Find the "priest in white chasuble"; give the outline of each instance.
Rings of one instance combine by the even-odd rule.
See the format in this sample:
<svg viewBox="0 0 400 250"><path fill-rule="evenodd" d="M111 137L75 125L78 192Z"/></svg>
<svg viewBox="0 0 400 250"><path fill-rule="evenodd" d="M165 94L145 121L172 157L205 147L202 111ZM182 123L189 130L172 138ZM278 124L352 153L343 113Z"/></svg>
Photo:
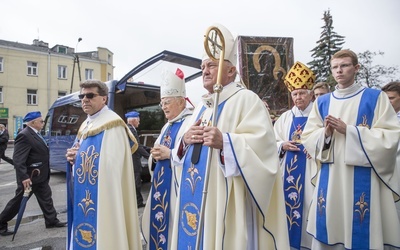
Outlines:
<svg viewBox="0 0 400 250"><path fill-rule="evenodd" d="M70 250L85 249L101 250L118 249L142 249L139 227L139 221L136 197L135 182L132 159L132 154L138 149L138 143L122 118L106 105L108 97L108 88L106 84L97 80L88 80L80 84L81 89L79 97L81 101L83 111L87 114L87 118L82 124L78 132L74 146L67 150L66 158L69 163L67 174L67 187L68 220L67 243L66 249Z"/></svg>
<svg viewBox="0 0 400 250"><path fill-rule="evenodd" d="M288 227L289 237L291 249L311 249L312 236L306 232L308 211L314 189L311 178L315 176L317 169L316 160L309 155L300 141L300 137L312 108L312 104L313 95L312 90L315 79L314 73L305 65L300 62L296 62L289 71L286 76L284 81L290 93L294 104L293 108L283 113L274 124L274 128L280 161L281 170L283 173L283 187L285 198L285 204Z"/></svg>
<svg viewBox="0 0 400 250"><path fill-rule="evenodd" d="M289 249L281 175L273 129L267 108L255 93L247 89L239 82L235 82L236 74L236 59L237 53L236 40L225 27L218 25L224 36L226 46L223 66L219 67L219 60L213 60L208 57L203 58L202 66L203 87L209 92L202 96L202 101L195 109L186 132L176 153L177 161L182 160L182 174L175 219L171 249L195 249L197 237L199 237L200 249L280 249L285 250ZM223 88L219 96L219 103L214 103L216 94L213 87L216 83L219 69L222 75L221 84ZM207 196L203 195L206 167L210 170ZM200 218L205 222L202 231L198 234ZM200 214L202 202L206 199L204 214ZM210 164L208 166L208 153L211 146ZM216 116L216 124L212 124L212 116ZM216 113L214 115L214 105L218 105Z"/></svg>
<svg viewBox="0 0 400 250"><path fill-rule="evenodd" d="M175 165L171 156L173 149L177 147L183 134L192 113L191 109L187 108L187 102L191 103L186 96L185 80L183 71L178 68L175 73L166 70L162 73L163 79L160 88L160 94L161 100L160 105L168 122L163 127L160 134L151 150L151 155L148 162L156 161L152 176L152 184L150 192L142 218L142 229L143 237L147 245L147 249L167 250L171 249L171 242L174 219L174 214L176 205L176 201L179 191L181 172L182 168Z"/></svg>

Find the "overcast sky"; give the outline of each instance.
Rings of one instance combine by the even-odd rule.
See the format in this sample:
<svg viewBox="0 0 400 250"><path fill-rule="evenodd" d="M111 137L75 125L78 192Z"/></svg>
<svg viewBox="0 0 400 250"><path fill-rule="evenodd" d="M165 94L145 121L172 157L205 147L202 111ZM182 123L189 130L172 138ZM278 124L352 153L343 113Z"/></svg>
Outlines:
<svg viewBox="0 0 400 250"><path fill-rule="evenodd" d="M385 55L375 59L376 63L388 66L400 65L400 48L399 44L400 28L400 0L278 0L274 1L266 0L223 1L219 0L185 1L170 0L156 1L115 0L111 1L93 0L71 0L62 2L50 0L15 0L2 2L0 20L0 39L17 42L31 44L33 40L38 38L48 43L50 47L59 44L75 48L79 37L83 38L76 48L78 52L95 50L99 47L105 47L114 53L115 79L119 79L141 62L163 50L167 50L195 57L201 57L203 50L203 35L207 28L214 23L221 23L235 35L249 36L294 37L294 56L296 60L306 63L312 60L310 50L314 48L320 36L324 23L322 19L324 11L329 9L333 18L334 31L345 37L344 48L349 48L357 53L367 51L383 51Z"/></svg>

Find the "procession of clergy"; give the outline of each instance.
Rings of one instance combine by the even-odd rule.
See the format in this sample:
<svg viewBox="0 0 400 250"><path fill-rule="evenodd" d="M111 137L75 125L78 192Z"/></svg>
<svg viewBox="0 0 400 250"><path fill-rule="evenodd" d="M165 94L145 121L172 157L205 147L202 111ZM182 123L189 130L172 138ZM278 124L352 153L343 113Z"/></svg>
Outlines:
<svg viewBox="0 0 400 250"><path fill-rule="evenodd" d="M135 220L136 225L127 225L123 214L114 222L127 230L127 235L141 235L148 249L242 249L400 249L400 224L395 202L399 200L399 184L396 161L400 132L400 126L395 112L386 94L379 90L366 88L355 83L355 77L360 67L355 53L350 50L340 50L331 59L331 72L337 83L333 92L320 96L313 102L314 73L305 65L297 61L287 73L284 79L294 104L293 108L283 113L273 125L267 108L255 93L247 89L237 75L237 41L225 27L217 24L225 39L225 56L223 65L205 55L202 62L203 85L207 92L193 111L185 106L178 106L181 100L185 103L186 93L183 72L164 72L161 87L161 105L168 121L162 129L149 160L156 162L152 178L152 186L141 221ZM221 81L223 88L220 93L215 93L213 89L218 73L222 74ZM93 249L102 249L100 242L114 239L108 235L105 239L94 238ZM142 249L137 244L128 241L127 249ZM107 227L98 216L97 227ZM214 109L216 99L219 106ZM124 206L123 202L114 206ZM118 236L118 241L126 239ZM211 123L215 115L215 124Z"/></svg>
<svg viewBox="0 0 400 250"><path fill-rule="evenodd" d="M291 95L294 107L282 114L272 128L269 121L257 111L249 108L239 125L234 124L224 131L220 123L234 122L232 118L219 118L216 126L229 135L224 144L224 150L214 157L215 164L211 164L215 176L220 172L223 177L212 182L208 195L219 190L236 193L217 197L210 208L206 213L211 213L212 220L203 231L202 249L388 249L400 247L400 229L399 218L396 212L395 201L399 199L399 189L396 171L396 154L400 130L396 114L384 92L365 88L356 84L354 80L359 67L356 54L349 50L342 50L331 61L332 74L337 77L338 85L334 91L313 101L314 73L305 65L297 61L285 76L285 83ZM186 249L194 246L197 227L201 197L182 198L193 192L190 178L197 169L190 159L193 152L187 149L188 161L176 160L171 163L182 175L181 180L175 180L174 189L180 186L181 192L175 191L173 208L178 212L173 216L169 213L169 223L175 225L161 232L144 230L149 249ZM236 135L242 133L256 133L254 123L267 123L266 130L274 130L278 150L261 140L249 146L263 149L262 155L276 152L279 159L279 168L265 167L277 172L279 185L284 197L277 197L280 192L274 193L274 186L268 183L268 177L258 179L257 175L262 176L262 172L247 170L250 166L262 163L262 157L246 153L247 149L241 148ZM217 115L223 115L230 98L244 86L239 83L224 85ZM189 124L193 124L207 112L212 110L213 95L205 95L192 116ZM324 130L331 118L333 128L335 121L347 123L345 134L339 128L327 137ZM145 213L143 220L144 228L151 227L161 220L157 217L151 218ZM256 206L243 204L230 210L229 199L244 199ZM240 102L235 103L225 112L228 117L239 113ZM264 211L257 199L257 192L270 198ZM264 243L258 230L264 230L272 236L273 241ZM241 182L243 190L226 187L234 180ZM173 89L170 79L161 88L161 93ZM240 225L233 225L232 221L239 223L234 213L245 218L248 223L240 221ZM219 209L225 215L221 226L217 220ZM176 89L184 88L184 81L176 80L177 85ZM227 159L233 157L232 166L228 172ZM231 53L225 59L231 62L237 59ZM257 221L257 208L264 220ZM230 39L230 33L222 27L224 35ZM182 143L177 137L176 149ZM256 227L257 223L265 223L264 227ZM150 196L148 205L156 197ZM280 206L274 202L283 202L284 206ZM203 66L203 76L208 74ZM236 50L234 40L231 49ZM278 214L271 214L272 208ZM275 164L271 159L267 164ZM244 171L249 171L248 179ZM266 120L261 121L257 114ZM286 224L281 220L284 216ZM181 191L187 188L189 192Z"/></svg>

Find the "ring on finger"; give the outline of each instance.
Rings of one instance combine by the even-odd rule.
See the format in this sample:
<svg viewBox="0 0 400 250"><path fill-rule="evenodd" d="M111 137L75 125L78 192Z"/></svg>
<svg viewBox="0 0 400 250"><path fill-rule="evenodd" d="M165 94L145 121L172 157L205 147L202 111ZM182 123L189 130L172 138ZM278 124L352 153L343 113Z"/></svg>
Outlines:
<svg viewBox="0 0 400 250"><path fill-rule="evenodd" d="M195 135L193 135L192 134L191 139L195 139Z"/></svg>

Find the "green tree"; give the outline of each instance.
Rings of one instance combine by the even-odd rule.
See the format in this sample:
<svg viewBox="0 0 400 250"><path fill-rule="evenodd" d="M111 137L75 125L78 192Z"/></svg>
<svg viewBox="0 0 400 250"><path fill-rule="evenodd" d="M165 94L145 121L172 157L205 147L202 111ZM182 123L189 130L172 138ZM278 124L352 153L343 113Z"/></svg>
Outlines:
<svg viewBox="0 0 400 250"><path fill-rule="evenodd" d="M331 75L330 66L330 60L334 53L342 49L342 45L345 43L344 39L345 37L337 34L333 29L333 20L329 10L325 11L322 19L325 25L321 27L323 29L321 33L320 39L316 42L317 46L311 50L312 54L313 61L309 62L311 70L315 73L316 77L316 81L323 81L328 82L331 87L335 85L335 81Z"/></svg>
<svg viewBox="0 0 400 250"><path fill-rule="evenodd" d="M389 82L393 81L393 77L395 77L398 70L397 66L388 67L381 65L373 65L373 58L376 56L383 56L385 52L378 51L380 52L372 52L368 50L358 54L358 58L360 66L360 68L356 78L356 82L365 85L370 88L372 87L379 88Z"/></svg>

